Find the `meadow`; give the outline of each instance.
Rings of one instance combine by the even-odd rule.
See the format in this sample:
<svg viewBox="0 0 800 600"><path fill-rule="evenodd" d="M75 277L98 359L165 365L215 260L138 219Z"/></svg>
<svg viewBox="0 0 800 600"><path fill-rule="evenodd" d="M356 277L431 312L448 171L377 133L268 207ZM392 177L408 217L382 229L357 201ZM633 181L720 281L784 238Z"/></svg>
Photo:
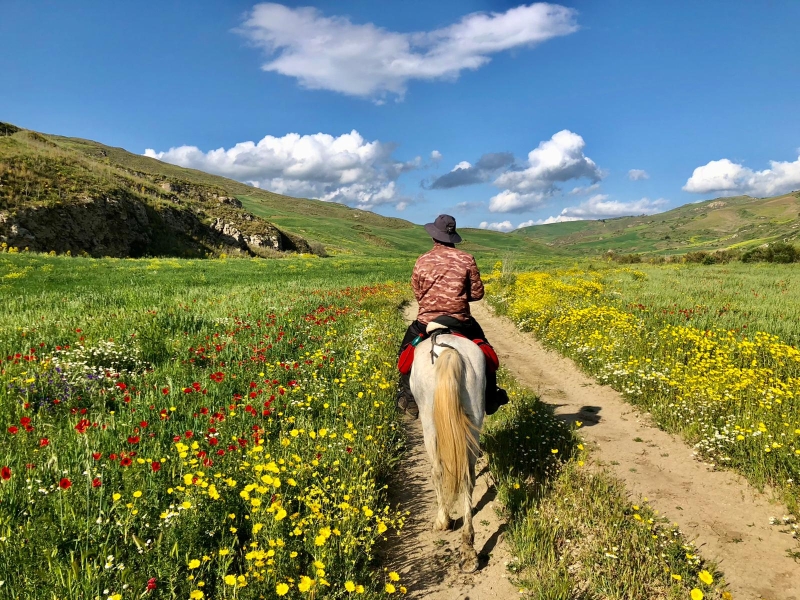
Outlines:
<svg viewBox="0 0 800 600"><path fill-rule="evenodd" d="M386 541L401 536L405 515L386 501L393 467L402 458L403 428L394 407L396 345L404 328L399 307L410 295L407 283L412 263L407 257L368 262L359 259L303 257L280 260L97 259L0 252L0 426L0 597L121 600L136 598L382 598L405 594L404 582L387 558ZM513 403L488 421L482 443L508 523L508 544L518 559L509 566L525 597L557 600L582 596L632 599L726 597L722 577L675 528L641 501L630 502L623 486L594 464L575 430L505 372Z"/></svg>
<svg viewBox="0 0 800 600"><path fill-rule="evenodd" d="M394 284L408 264L388 261L381 270L333 260L255 261L100 260L0 253L0 286L4 308L0 321L1 374L0 409L3 443L0 447L0 595L10 598L184 598L343 597L351 594L376 597L404 591L396 573L387 571L376 577L375 544L404 519L386 503L386 480L401 443L394 406L394 354L403 323L395 309L405 291Z"/></svg>
<svg viewBox="0 0 800 600"><path fill-rule="evenodd" d="M800 338L797 267L793 265L744 264L714 265L635 265L634 269L596 261L573 265L512 272L499 265L490 278L490 301L498 311L509 316L524 330L534 332L544 343L575 359L601 382L610 384L634 404L650 412L661 428L682 434L703 460L740 471L759 487L767 483L779 489L795 519L800 513L800 353L796 348Z"/></svg>

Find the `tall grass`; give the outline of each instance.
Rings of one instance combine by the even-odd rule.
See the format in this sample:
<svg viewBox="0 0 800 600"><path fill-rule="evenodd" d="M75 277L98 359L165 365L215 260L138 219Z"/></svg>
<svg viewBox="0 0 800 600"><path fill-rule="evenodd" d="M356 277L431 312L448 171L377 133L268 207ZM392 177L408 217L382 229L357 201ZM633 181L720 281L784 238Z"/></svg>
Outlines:
<svg viewBox="0 0 800 600"><path fill-rule="evenodd" d="M595 263L586 266L503 275L499 269L492 277L489 301L547 344L572 357L603 382L613 385L630 401L650 411L661 428L682 433L704 459L739 470L758 485L769 483L781 489L794 516L800 515L800 353L798 349L798 283L795 265L655 266L613 267Z"/></svg>
<svg viewBox="0 0 800 600"><path fill-rule="evenodd" d="M0 439L0 578L3 598L182 598L343 597L353 593L375 598L403 590L395 574L374 572L374 543L404 520L386 504L385 485L401 444L394 407L394 355L403 324L396 309L405 291L392 283L407 266L388 260L381 271L353 262L317 259L277 261L100 260L0 254Z"/></svg>

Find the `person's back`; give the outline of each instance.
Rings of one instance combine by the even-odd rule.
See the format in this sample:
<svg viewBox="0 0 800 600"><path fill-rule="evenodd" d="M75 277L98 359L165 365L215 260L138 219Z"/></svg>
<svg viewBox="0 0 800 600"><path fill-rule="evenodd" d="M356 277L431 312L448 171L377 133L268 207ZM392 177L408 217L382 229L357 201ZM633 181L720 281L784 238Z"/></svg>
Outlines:
<svg viewBox="0 0 800 600"><path fill-rule="evenodd" d="M426 325L439 316L449 316L465 322L471 316L469 302L480 300L484 294L484 287L474 258L469 254L448 245L436 242L432 249L417 260L414 269L411 282L419 307L417 320Z"/></svg>
<svg viewBox="0 0 800 600"><path fill-rule="evenodd" d="M471 340L481 339L486 341L486 336L478 323L471 315L469 303L483 298L484 288L475 259L469 254L455 248L455 244L463 241L455 229L455 219L448 215L439 215L434 223L425 224L425 228L434 240L434 247L418 259L413 270L411 282L419 307L417 319L410 324L401 344L400 353L416 338L425 336L427 324L437 319L449 318L448 328L452 328ZM491 414L508 401L506 392L496 386L496 372L487 372L486 385L486 413ZM409 387L408 373L400 376L397 406L415 418L417 414L417 408Z"/></svg>

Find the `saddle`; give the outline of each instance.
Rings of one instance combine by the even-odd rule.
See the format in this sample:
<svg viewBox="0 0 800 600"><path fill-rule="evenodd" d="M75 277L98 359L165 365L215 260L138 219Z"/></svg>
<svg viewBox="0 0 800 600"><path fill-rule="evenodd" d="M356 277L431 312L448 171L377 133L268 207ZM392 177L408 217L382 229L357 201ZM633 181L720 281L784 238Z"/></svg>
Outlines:
<svg viewBox="0 0 800 600"><path fill-rule="evenodd" d="M459 331L462 323L453 317L441 316L429 323L426 329L426 333L418 336L403 349L398 359L398 370L405 375L410 373L415 355L415 348L418 344L429 336L433 339L434 345L449 347L445 344L440 343L435 340L439 335L448 334L469 339ZM491 373L496 372L499 367L499 359L493 348L486 340L474 338L473 342L483 351L486 361L486 369ZM433 363L436 355L431 348L431 362Z"/></svg>

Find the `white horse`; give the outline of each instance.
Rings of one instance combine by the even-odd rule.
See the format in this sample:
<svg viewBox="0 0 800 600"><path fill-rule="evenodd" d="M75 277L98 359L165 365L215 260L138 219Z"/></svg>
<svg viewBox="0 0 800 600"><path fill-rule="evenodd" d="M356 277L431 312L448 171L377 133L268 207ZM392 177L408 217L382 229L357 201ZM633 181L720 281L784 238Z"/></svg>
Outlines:
<svg viewBox="0 0 800 600"><path fill-rule="evenodd" d="M449 512L452 503L463 498L463 524L460 568L467 573L478 569L478 558L474 546L474 539L472 494L475 481L475 467L479 446L479 435L484 418L485 358L479 347L469 339L445 333L434 334L416 347L410 379L411 391L418 405L426 448L432 464L432 476L438 503L438 512L433 528L438 531L448 529L451 524ZM428 328L429 333L439 326L433 322Z"/></svg>

